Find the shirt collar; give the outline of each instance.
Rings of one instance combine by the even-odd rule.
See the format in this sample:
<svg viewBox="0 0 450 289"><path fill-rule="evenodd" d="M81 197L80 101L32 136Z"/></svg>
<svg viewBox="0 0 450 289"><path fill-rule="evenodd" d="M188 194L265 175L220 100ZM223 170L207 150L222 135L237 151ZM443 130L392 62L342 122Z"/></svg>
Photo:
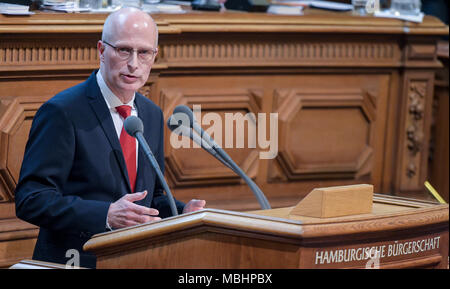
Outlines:
<svg viewBox="0 0 450 289"><path fill-rule="evenodd" d="M120 99L113 93L107 85L102 76L100 72L100 70L99 69L96 75L98 85L103 96L109 109L114 109L115 111L115 107L119 106L124 105ZM134 101L135 97L135 93L130 101L130 102L124 104L131 106L133 111L135 109Z"/></svg>

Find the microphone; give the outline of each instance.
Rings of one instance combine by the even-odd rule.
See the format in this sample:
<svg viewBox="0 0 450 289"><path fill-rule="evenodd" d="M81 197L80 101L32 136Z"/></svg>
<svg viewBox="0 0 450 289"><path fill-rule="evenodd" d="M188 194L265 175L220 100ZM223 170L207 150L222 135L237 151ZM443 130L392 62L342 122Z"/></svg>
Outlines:
<svg viewBox="0 0 450 289"><path fill-rule="evenodd" d="M193 113L190 108L184 105L180 105L174 108L174 115L179 113L184 114L188 117L190 125L190 132L192 132L192 129L198 133L203 141L213 149L222 160L228 164L227 167L231 167L233 171L239 175L248 185L254 194L263 210L267 209L271 209L270 205L267 199L264 194L259 188L253 181L252 179L248 177L223 149L214 141L212 137L201 128L195 120ZM183 126L183 123L180 124Z"/></svg>
<svg viewBox="0 0 450 289"><path fill-rule="evenodd" d="M223 164L232 170L237 173L220 155L218 155L216 151L212 149L212 148L206 141L201 139L199 135L194 133L192 129L183 125L179 122L182 121L178 118L178 114L174 114L170 116L167 122L167 125L171 131L178 135L183 136L189 136L191 140L192 140L204 149Z"/></svg>
<svg viewBox="0 0 450 289"><path fill-rule="evenodd" d="M173 115L182 114L186 115L188 119L190 124L190 128L193 128L201 137L205 141L212 147L214 146L214 145L218 147L218 146L210 136L204 131L203 130L200 125L196 122L195 117L193 113L190 108L184 105L180 105L174 108Z"/></svg>
<svg viewBox="0 0 450 289"><path fill-rule="evenodd" d="M193 113L190 108L184 105L180 105L175 107L174 111L173 116L178 115L184 115L188 118L190 125L189 129L192 131L192 129L200 135L203 144L207 143L206 144L210 147L217 153L213 154L218 156L226 162L232 163L234 161L226 153L214 140L209 134L202 129L200 125L196 122L195 117ZM176 120L181 120L179 116ZM240 173L235 172L238 174Z"/></svg>
<svg viewBox="0 0 450 289"><path fill-rule="evenodd" d="M171 210L173 216L177 216L178 214L174 198L165 180L158 163L155 158L148 144L143 136L143 132L144 128L141 119L135 116L130 116L125 119L124 123L124 127L127 133L132 136L135 137L149 160L152 166L156 172L159 180L168 196Z"/></svg>

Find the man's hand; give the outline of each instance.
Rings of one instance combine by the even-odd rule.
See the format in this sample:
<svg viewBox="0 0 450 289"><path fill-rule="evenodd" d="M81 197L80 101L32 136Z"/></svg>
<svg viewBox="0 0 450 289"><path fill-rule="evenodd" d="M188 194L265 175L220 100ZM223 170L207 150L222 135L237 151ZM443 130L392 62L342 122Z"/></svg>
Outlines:
<svg viewBox="0 0 450 289"><path fill-rule="evenodd" d="M153 221L161 220L161 217L156 217L159 213L159 211L155 209L142 206L132 203L139 200L144 199L147 194L147 191L130 194L127 194L115 202L111 204L109 208L107 217L107 221L110 227L114 229L122 228Z"/></svg>
<svg viewBox="0 0 450 289"><path fill-rule="evenodd" d="M200 200L192 199L192 200L188 202L185 206L183 210L183 213L187 213L197 211L203 209L206 204L206 201L204 200Z"/></svg>

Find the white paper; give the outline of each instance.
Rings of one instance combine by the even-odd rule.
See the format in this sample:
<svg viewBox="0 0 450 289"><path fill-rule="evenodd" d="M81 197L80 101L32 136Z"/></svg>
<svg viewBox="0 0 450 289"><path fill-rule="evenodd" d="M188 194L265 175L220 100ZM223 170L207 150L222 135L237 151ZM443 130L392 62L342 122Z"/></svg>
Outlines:
<svg viewBox="0 0 450 289"><path fill-rule="evenodd" d="M346 11L353 10L353 5L349 4L342 3L329 1L324 1L316 0L312 1L294 0L278 0L273 2L275 6L275 4L277 4L289 6L309 6L315 8L332 10L339 11Z"/></svg>
<svg viewBox="0 0 450 289"><path fill-rule="evenodd" d="M0 14L11 15L29 15L34 14L34 12L30 12L28 6L24 5L13 4L0 2Z"/></svg>
<svg viewBox="0 0 450 289"><path fill-rule="evenodd" d="M180 5L166 4L144 4L142 8L143 11L151 13L172 13L179 14L187 12L185 11L184 11Z"/></svg>
<svg viewBox="0 0 450 289"><path fill-rule="evenodd" d="M316 8L326 9L338 11L346 11L353 10L353 5L349 4L341 3L326 1L310 1L310 6Z"/></svg>
<svg viewBox="0 0 450 289"><path fill-rule="evenodd" d="M395 14L389 10L384 10L386 11L376 11L374 14L375 17L377 17L392 18L397 19L404 20L412 22L420 23L423 21L424 13L421 12L419 15L409 15Z"/></svg>
<svg viewBox="0 0 450 289"><path fill-rule="evenodd" d="M303 7L299 6L292 6L274 5L270 5L267 11L267 13L271 14L284 15L301 15L303 14L302 9L303 11Z"/></svg>

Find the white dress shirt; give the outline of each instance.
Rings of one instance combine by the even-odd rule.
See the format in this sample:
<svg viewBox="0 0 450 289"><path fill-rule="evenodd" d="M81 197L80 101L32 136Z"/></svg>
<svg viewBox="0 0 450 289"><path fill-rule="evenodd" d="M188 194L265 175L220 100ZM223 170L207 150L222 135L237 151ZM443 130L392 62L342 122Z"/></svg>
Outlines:
<svg viewBox="0 0 450 289"><path fill-rule="evenodd" d="M117 135L120 140L120 136L123 126L124 120L121 115L117 112L116 107L123 105L127 105L131 106L131 115L137 116L137 110L134 103L135 94L130 102L124 104L110 89L105 82L99 70L96 75L98 85L107 105L111 115ZM136 170L138 163L138 143L136 140Z"/></svg>

